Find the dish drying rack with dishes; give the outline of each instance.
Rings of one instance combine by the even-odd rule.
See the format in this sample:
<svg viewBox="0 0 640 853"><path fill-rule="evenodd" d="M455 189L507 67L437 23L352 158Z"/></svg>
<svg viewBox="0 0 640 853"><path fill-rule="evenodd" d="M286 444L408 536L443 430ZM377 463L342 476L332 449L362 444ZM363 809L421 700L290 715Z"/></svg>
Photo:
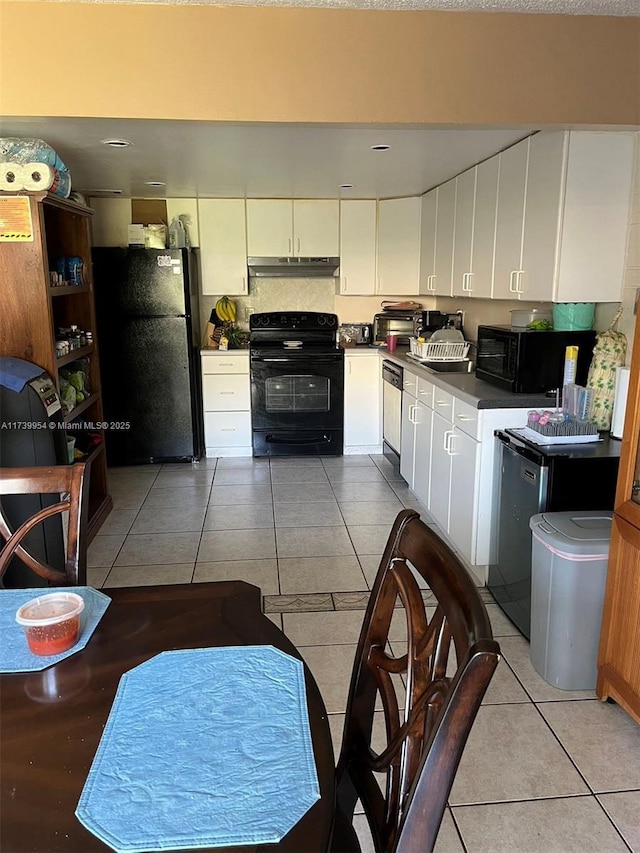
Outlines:
<svg viewBox="0 0 640 853"><path fill-rule="evenodd" d="M527 425L521 432L538 444L565 444L595 442L600 440L597 424L590 419L591 408L593 401L593 389L570 383L563 386L562 395L562 409L558 407L559 400L557 396L555 411L542 411L532 410L528 412Z"/></svg>
<svg viewBox="0 0 640 853"><path fill-rule="evenodd" d="M452 329L443 329L434 332L428 341L422 342L416 338L409 338L410 350L410 355L417 361L427 362L432 361L468 361L467 356L470 344L464 340L462 333L458 330Z"/></svg>

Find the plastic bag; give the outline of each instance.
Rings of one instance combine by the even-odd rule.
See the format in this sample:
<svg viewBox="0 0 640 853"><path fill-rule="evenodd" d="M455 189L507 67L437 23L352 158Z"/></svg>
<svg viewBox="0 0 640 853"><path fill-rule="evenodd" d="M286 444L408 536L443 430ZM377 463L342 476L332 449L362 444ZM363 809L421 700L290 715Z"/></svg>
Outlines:
<svg viewBox="0 0 640 853"><path fill-rule="evenodd" d="M587 379L587 387L593 389L593 402L591 410L591 418L596 424L599 430L610 430L615 392L616 369L625 363L627 343L625 334L614 329L622 313L621 307L616 314L608 329L597 335Z"/></svg>
<svg viewBox="0 0 640 853"><path fill-rule="evenodd" d="M67 167L53 148L43 140L34 138L0 137L0 190L9 191L47 191L65 198L69 197L71 190L71 177Z"/></svg>

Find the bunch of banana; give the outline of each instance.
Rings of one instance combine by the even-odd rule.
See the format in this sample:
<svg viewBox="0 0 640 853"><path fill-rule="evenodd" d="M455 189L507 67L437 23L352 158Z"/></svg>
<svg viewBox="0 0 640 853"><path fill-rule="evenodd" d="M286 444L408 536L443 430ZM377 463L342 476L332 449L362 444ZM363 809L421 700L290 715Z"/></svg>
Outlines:
<svg viewBox="0 0 640 853"><path fill-rule="evenodd" d="M217 300L215 307L215 311L221 323L235 323L237 316L236 306L234 301L227 296L224 296Z"/></svg>

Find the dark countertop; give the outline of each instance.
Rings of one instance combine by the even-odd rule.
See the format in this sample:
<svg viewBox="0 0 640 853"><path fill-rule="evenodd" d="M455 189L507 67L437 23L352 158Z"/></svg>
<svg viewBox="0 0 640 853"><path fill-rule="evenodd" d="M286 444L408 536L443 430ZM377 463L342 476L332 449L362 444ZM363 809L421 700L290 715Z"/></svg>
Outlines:
<svg viewBox="0 0 640 853"><path fill-rule="evenodd" d="M593 458L617 458L620 456L622 441L611 437L608 433L602 432L598 441L585 443L571 444L557 444L541 445L534 442L525 434L521 428L507 428L496 432L513 438L531 448L534 452L546 457L560 457L572 459Z"/></svg>
<svg viewBox="0 0 640 853"><path fill-rule="evenodd" d="M389 354L385 347L378 347L382 357L393 361L416 374L422 376L441 388L459 397L478 409L525 408L537 409L552 408L556 405L555 396L551 397L541 394L516 394L508 392L476 378L475 373L439 373L407 357L409 347L399 347L393 354Z"/></svg>

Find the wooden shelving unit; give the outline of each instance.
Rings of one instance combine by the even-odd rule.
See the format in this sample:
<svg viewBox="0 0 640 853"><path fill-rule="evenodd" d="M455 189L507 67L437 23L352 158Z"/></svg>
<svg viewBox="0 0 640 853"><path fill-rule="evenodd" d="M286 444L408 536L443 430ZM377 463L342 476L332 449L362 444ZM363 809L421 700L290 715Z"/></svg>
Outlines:
<svg viewBox="0 0 640 853"><path fill-rule="evenodd" d="M81 357L88 363L90 396L63 417L64 423L78 422L96 424L103 422L103 415L91 261L91 210L76 203L43 193L26 194L32 225L32 240L2 243L0 247L0 280L2 284L3 316L1 354L25 359L39 365L59 383L59 371ZM94 537L113 505L108 489L104 436L101 429L89 427L68 431L80 446L89 432L100 434L100 443L88 447L87 459L90 463L89 540ZM84 330L93 332L94 342L57 359L55 351L55 332L60 327L67 327L73 324ZM50 273L59 257L81 257L84 263L82 285L51 286Z"/></svg>

